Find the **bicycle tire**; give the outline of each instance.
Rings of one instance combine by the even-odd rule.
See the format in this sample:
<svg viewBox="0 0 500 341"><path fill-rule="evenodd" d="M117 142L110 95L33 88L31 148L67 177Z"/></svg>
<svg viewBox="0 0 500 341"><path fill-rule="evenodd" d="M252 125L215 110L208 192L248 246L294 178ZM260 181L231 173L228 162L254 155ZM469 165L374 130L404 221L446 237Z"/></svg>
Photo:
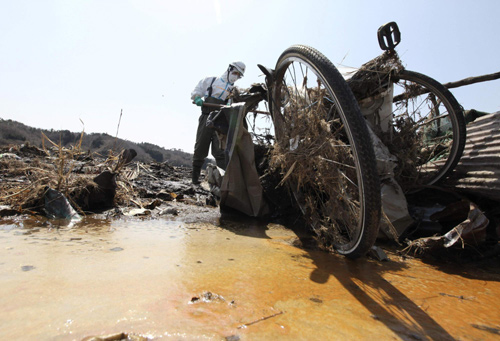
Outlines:
<svg viewBox="0 0 500 341"><path fill-rule="evenodd" d="M439 82L430 77L417 72L406 70L402 70L392 75L392 82L395 88L393 119L398 122L398 117L411 122L416 127L412 130L416 139L412 144L418 146L404 156L412 158L410 165L403 165L399 168L397 177L402 187L406 190L422 186L433 185L447 177L453 170L462 156L466 139L466 125L463 110L451 92ZM396 87L402 87L399 92ZM400 152L405 148L399 148Z"/></svg>
<svg viewBox="0 0 500 341"><path fill-rule="evenodd" d="M368 130L357 103L349 87L333 64L322 54L314 48L303 45L294 45L284 51L279 58L276 65L271 107L276 139L274 150L275 154L271 159L271 164L279 168L284 174L283 181L289 188L306 219L318 236L322 244L350 258L356 258L364 255L374 244L378 234L381 210L380 184L376 167L375 155ZM316 84L317 88L309 87L308 84Z"/></svg>

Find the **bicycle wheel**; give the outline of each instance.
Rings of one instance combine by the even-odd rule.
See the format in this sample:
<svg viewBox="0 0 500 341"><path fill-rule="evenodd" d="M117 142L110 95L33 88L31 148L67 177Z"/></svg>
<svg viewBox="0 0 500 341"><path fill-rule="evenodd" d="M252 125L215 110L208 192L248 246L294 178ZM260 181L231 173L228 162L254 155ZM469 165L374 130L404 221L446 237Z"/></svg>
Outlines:
<svg viewBox="0 0 500 341"><path fill-rule="evenodd" d="M401 186L406 190L424 185L432 185L449 175L459 161L464 149L466 134L466 128L463 110L451 92L440 83L429 77L413 71L403 70L392 75L392 82L394 86L393 113L393 130L392 145L396 147L394 151L400 162L395 174Z"/></svg>
<svg viewBox="0 0 500 341"><path fill-rule="evenodd" d="M334 65L318 51L308 46L294 45L283 52L277 62L271 104L276 140L270 165L284 173L283 182L289 187L305 217L315 231L323 245L335 249L341 254L354 258L364 255L374 243L378 233L381 206L380 187L373 148L367 128L356 101L346 83Z"/></svg>

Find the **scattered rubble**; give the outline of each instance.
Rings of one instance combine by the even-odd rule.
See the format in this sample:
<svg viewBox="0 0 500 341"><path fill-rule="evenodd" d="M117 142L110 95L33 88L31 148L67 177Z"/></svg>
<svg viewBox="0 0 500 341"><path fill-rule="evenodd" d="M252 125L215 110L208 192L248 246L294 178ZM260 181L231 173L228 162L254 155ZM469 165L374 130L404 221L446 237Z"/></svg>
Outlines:
<svg viewBox="0 0 500 341"><path fill-rule="evenodd" d="M43 215L51 219L64 219L70 221L75 221L86 215L108 211L114 215L147 216L177 215L179 210L167 206L169 202L182 202L204 207L212 194L202 186L194 186L189 182L191 169L170 166L167 162L145 164L132 162L134 154L133 150L124 150L118 156L105 159L86 154L83 162L80 154L66 150L59 152L45 151L33 146L22 145L5 148L0 152L0 192L0 216L10 216L20 214L32 214Z"/></svg>

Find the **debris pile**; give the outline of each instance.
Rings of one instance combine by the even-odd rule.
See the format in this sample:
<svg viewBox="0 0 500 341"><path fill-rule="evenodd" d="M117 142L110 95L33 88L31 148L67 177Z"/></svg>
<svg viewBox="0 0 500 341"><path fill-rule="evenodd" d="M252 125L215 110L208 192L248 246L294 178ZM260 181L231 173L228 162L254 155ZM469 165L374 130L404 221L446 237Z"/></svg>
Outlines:
<svg viewBox="0 0 500 341"><path fill-rule="evenodd" d="M52 219L60 219L75 221L88 214L109 211L120 207L120 214L135 215L147 215L160 205L175 201L180 201L204 206L211 194L202 187L193 187L190 183L190 168L169 166L168 162L144 164L137 162L132 162L135 155L134 149L125 149L115 156L111 154L106 158L81 152L76 149L67 149L59 147L48 149L23 144L19 146L9 146L0 151L0 216L8 216L22 214L42 215ZM165 214L176 214L175 209L166 208L157 211L158 215Z"/></svg>
<svg viewBox="0 0 500 341"><path fill-rule="evenodd" d="M403 93L393 98L391 78L404 68L395 52L386 52L366 64L346 79L357 100L370 128L377 155L378 170L382 181L383 216L379 241L390 239L405 248L405 252L415 255L430 254L443 249L472 249L481 254L498 253L498 243L500 232L500 211L489 207L497 207L499 202L476 197L470 193L464 193L445 182L428 186L423 179L420 184L417 179L422 179L435 170L429 164L439 165L441 152L449 147L450 137L445 132L438 136L430 136L430 130L418 131L421 122L408 117L410 99L425 93L421 86L412 82L403 82ZM287 143L273 145L269 167L282 175L280 185L286 181L294 187L290 192L294 193L302 211L315 231L319 242L327 248L333 237L322 226L318 213L330 221L341 219L342 213L347 209L338 198L338 183L342 177L335 174L327 164L327 160L333 160L340 164L349 163L349 155L343 155L328 147L337 144L330 139L335 127L321 119L329 110L328 101L322 101L324 94L314 94L314 89L300 89L315 107L308 110L295 110L296 117L288 117L287 135L282 137ZM384 120L394 114L393 104L403 103L397 110L405 116L395 116L386 128ZM325 202L324 198L335 198L324 212L317 202ZM302 108L308 107L299 103L287 103L284 110L286 116L286 106ZM389 108L384 108L384 101L389 104ZM430 140L434 141L432 147L428 146ZM332 177L327 181L322 181L327 176ZM423 165L416 160L424 160ZM330 211L331 216L323 214Z"/></svg>

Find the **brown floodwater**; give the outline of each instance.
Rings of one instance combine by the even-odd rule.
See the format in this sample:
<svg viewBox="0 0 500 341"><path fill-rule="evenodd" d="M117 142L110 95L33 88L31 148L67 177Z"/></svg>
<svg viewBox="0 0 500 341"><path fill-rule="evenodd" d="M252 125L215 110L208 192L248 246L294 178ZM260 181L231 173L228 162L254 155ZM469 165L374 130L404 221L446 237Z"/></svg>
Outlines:
<svg viewBox="0 0 500 341"><path fill-rule="evenodd" d="M28 219L0 221L0 339L5 340L81 340L88 337L123 333L156 339L195 340L350 339L394 339L415 340L438 339L486 340L500 338L500 274L495 270L427 264L415 259L403 259L388 251L389 261L379 262L368 258L352 261L338 255L300 248L299 240L304 236L280 225L232 217L220 218L219 210L204 208L191 215L158 219L132 218L113 220L86 218L70 227L57 226L52 222Z"/></svg>

